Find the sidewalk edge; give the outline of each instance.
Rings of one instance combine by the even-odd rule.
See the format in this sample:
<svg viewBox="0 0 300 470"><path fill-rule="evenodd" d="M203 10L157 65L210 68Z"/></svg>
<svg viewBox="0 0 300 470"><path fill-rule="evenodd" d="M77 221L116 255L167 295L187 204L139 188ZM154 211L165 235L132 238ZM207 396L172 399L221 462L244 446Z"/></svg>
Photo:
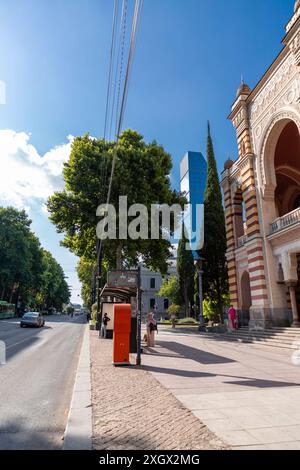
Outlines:
<svg viewBox="0 0 300 470"><path fill-rule="evenodd" d="M64 438L63 450L92 450L92 414L91 391L90 353L90 333L88 325L86 325L81 348L71 403Z"/></svg>

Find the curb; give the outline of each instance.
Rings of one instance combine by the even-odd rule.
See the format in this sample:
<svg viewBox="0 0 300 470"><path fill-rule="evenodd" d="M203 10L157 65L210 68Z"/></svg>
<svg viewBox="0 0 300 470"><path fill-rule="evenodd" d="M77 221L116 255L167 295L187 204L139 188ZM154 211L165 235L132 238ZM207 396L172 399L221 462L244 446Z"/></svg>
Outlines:
<svg viewBox="0 0 300 470"><path fill-rule="evenodd" d="M91 391L90 355L89 329L87 324L85 329L78 365L73 393L67 424L64 436L63 450L92 450L92 414Z"/></svg>

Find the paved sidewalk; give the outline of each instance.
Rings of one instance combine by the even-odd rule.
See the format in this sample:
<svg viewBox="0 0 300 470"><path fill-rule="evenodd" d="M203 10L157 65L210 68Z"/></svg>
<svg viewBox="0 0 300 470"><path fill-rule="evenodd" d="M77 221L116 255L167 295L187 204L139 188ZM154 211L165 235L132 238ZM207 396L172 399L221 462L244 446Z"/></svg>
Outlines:
<svg viewBox="0 0 300 470"><path fill-rule="evenodd" d="M90 356L89 329L88 325L86 325L79 360L72 400L69 412L68 421L65 433L63 449L66 450L92 450L92 419L91 396Z"/></svg>
<svg viewBox="0 0 300 470"><path fill-rule="evenodd" d="M267 347L229 342L204 336L198 333L167 329L160 327L156 346L143 356L143 364L149 372L179 400L216 434L233 448L240 449L300 449L300 366L293 365L291 361L291 352Z"/></svg>
<svg viewBox="0 0 300 470"><path fill-rule="evenodd" d="M182 404L164 387L159 383L153 375L142 369L134 367L126 368L115 368L112 364L112 340L99 340L97 331L92 331L90 339L91 355L93 420L93 448L97 450L107 449L112 450L184 450L221 449L226 447L205 425Z"/></svg>

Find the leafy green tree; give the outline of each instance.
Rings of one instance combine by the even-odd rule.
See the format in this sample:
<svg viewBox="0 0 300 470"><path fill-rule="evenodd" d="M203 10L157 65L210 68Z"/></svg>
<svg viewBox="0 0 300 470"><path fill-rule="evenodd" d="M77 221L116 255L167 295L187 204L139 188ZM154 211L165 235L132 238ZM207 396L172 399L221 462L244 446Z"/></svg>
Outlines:
<svg viewBox="0 0 300 470"><path fill-rule="evenodd" d="M181 300L179 281L177 276L171 276L168 278L164 279L164 280L160 289L157 295L164 298L168 298L172 303L173 304L180 304Z"/></svg>
<svg viewBox="0 0 300 470"><path fill-rule="evenodd" d="M48 201L48 208L52 222L56 225L58 232L64 234L63 245L67 247L78 256L94 262L95 258L96 238L96 226L99 220L96 216L96 208L101 204L106 203L106 198L114 148L114 142L107 142L103 139L93 139L88 135L74 139L69 161L65 165L64 170L65 190L54 194ZM151 204L164 204L182 203L181 195L171 189L169 176L172 166L171 157L155 141L149 144L145 143L142 136L133 130L127 130L121 134L118 147L116 167L112 187L111 202L118 210L119 196L127 195L128 201L128 207L136 203L145 205L150 215ZM103 243L104 251L104 260L108 268L135 266L139 260L143 260L147 267L166 273L170 246L169 242L163 239L157 240L142 240L120 239L118 225L120 215L117 211L117 240L107 240ZM161 224L160 233L164 229ZM151 223L149 219L149 229Z"/></svg>
<svg viewBox="0 0 300 470"><path fill-rule="evenodd" d="M62 268L48 251L42 249L42 268L43 270L41 287L39 293L39 302L41 307L47 310L52 307L60 310L65 303L69 302L70 296L69 289Z"/></svg>
<svg viewBox="0 0 300 470"><path fill-rule="evenodd" d="M39 240L36 237L30 230L31 221L28 217L25 211L19 211L11 207L6 208L0 208L0 271L1 299L17 303L20 297L27 301L30 296L34 294L40 283L41 269L40 265L41 257Z"/></svg>
<svg viewBox="0 0 300 470"><path fill-rule="evenodd" d="M1 299L16 303L20 302L36 308L53 306L58 308L69 299L69 292L62 268L55 260L52 255L41 248L39 240L30 229L31 221L25 212L11 207L5 208L0 208L0 290Z"/></svg>
<svg viewBox="0 0 300 470"><path fill-rule="evenodd" d="M183 235L178 245L177 260L177 270L179 277L179 281L181 296L184 304L186 317L190 316L189 315L189 305L192 305L194 300L194 277L195 271L193 255L191 250L187 249L187 244L188 242L184 234Z"/></svg>
<svg viewBox="0 0 300 470"><path fill-rule="evenodd" d="M207 152L207 163L208 167L206 191L205 194L205 224L204 228L205 240L204 248L202 253L205 260L203 268L204 268L203 283L204 297L216 303L219 314L222 315L222 297L228 293L228 277L226 259L226 237L224 212L222 202L222 196L213 146L210 130L210 126L208 123Z"/></svg>
<svg viewBox="0 0 300 470"><path fill-rule="evenodd" d="M96 269L95 261L91 261L83 257L79 261L77 267L77 274L82 286L81 293L81 298L82 296L84 306L90 308L91 306L91 294L93 279L95 275Z"/></svg>

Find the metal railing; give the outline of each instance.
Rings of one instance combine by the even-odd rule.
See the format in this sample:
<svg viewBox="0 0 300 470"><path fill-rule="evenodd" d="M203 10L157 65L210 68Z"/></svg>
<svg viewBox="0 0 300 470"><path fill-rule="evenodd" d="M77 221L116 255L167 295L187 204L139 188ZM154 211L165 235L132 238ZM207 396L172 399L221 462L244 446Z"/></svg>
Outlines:
<svg viewBox="0 0 300 470"><path fill-rule="evenodd" d="M300 222L300 208L297 209L289 213L284 216L277 219L272 223L270 224L270 228L271 234L273 234L277 232L293 225Z"/></svg>
<svg viewBox="0 0 300 470"><path fill-rule="evenodd" d="M247 235L242 235L244 236L239 237L237 242L238 248L241 248L243 246L247 243Z"/></svg>

